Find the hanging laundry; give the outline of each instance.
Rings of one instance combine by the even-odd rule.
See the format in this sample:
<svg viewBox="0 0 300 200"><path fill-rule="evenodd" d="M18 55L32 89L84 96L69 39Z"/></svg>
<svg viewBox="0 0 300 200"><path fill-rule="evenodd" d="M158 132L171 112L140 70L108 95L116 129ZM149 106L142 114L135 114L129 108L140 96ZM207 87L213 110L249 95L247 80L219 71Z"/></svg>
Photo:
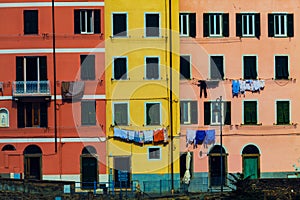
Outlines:
<svg viewBox="0 0 300 200"><path fill-rule="evenodd" d="M196 137L196 130L186 130L186 148L189 144L193 144Z"/></svg>
<svg viewBox="0 0 300 200"><path fill-rule="evenodd" d="M143 143L144 141L144 131L140 131L138 132L139 134L139 143Z"/></svg>
<svg viewBox="0 0 300 200"><path fill-rule="evenodd" d="M260 80L260 90L263 90L265 86L265 81L264 80Z"/></svg>
<svg viewBox="0 0 300 200"><path fill-rule="evenodd" d="M156 142L160 142L164 141L164 130L163 129L159 129L155 131L154 132L154 140L152 141Z"/></svg>
<svg viewBox="0 0 300 200"><path fill-rule="evenodd" d="M246 81L241 80L239 81L240 85L240 93L243 94L245 93L246 87Z"/></svg>
<svg viewBox="0 0 300 200"><path fill-rule="evenodd" d="M117 137L123 139L128 139L127 133L123 130L118 128L114 127L114 137Z"/></svg>
<svg viewBox="0 0 300 200"><path fill-rule="evenodd" d="M240 84L238 80L232 80L232 97L235 97L236 96L237 98L240 91Z"/></svg>
<svg viewBox="0 0 300 200"><path fill-rule="evenodd" d="M205 130L197 130L196 132L196 136L195 141L196 139L196 144L202 144L205 138L206 134Z"/></svg>
<svg viewBox="0 0 300 200"><path fill-rule="evenodd" d="M163 129L164 133L164 141L165 143L168 142L168 133L167 129Z"/></svg>
<svg viewBox="0 0 300 200"><path fill-rule="evenodd" d="M200 98L202 98L202 91L204 94L204 98L207 98L207 86L206 81L202 80L199 80L197 86L200 87Z"/></svg>
<svg viewBox="0 0 300 200"><path fill-rule="evenodd" d="M206 131L206 136L204 142L204 147L208 148L207 147L207 145L210 145L215 143L215 130L206 130L205 133Z"/></svg>
<svg viewBox="0 0 300 200"><path fill-rule="evenodd" d="M153 132L154 134L153 130L146 130L148 131L143 131L144 133L144 141L147 142L152 142L153 140Z"/></svg>
<svg viewBox="0 0 300 200"><path fill-rule="evenodd" d="M252 91L253 85L253 80L246 80L246 90L251 91Z"/></svg>
<svg viewBox="0 0 300 200"><path fill-rule="evenodd" d="M254 80L253 83L252 92L259 92L260 90L260 81L258 80Z"/></svg>
<svg viewBox="0 0 300 200"><path fill-rule="evenodd" d="M134 141L134 136L136 131L130 130L127 131L128 137L128 138L130 141Z"/></svg>
<svg viewBox="0 0 300 200"><path fill-rule="evenodd" d="M140 143L139 131L135 131L134 134L134 142L139 143Z"/></svg>

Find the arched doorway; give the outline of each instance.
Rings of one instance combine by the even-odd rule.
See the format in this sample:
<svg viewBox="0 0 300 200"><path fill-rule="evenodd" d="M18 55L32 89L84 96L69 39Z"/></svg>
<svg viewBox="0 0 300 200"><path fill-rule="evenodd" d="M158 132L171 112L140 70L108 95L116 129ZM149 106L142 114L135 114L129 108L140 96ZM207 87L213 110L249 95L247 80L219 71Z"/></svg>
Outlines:
<svg viewBox="0 0 300 200"><path fill-rule="evenodd" d="M244 177L246 177L250 176L250 178L255 179L260 178L260 153L258 148L254 145L248 145L243 149L242 153L243 167L243 171Z"/></svg>
<svg viewBox="0 0 300 200"><path fill-rule="evenodd" d="M95 148L91 146L87 146L83 148L80 159L81 159L81 180L82 184L81 185L82 189L92 189L94 186L94 182L98 183L98 164L97 153Z"/></svg>
<svg viewBox="0 0 300 200"><path fill-rule="evenodd" d="M24 155L24 178L27 179L41 180L42 178L42 153L41 148L35 145L30 145L26 147L23 153Z"/></svg>
<svg viewBox="0 0 300 200"><path fill-rule="evenodd" d="M214 187L223 185L224 186L226 182L227 172L227 155L224 148L222 146L222 161L221 158L221 147L220 145L216 145L214 146L213 146L209 153L209 171L210 187ZM221 165L222 167L222 174L221 172ZM222 179L221 178L221 173L222 175ZM222 181L222 183L221 183L221 179Z"/></svg>

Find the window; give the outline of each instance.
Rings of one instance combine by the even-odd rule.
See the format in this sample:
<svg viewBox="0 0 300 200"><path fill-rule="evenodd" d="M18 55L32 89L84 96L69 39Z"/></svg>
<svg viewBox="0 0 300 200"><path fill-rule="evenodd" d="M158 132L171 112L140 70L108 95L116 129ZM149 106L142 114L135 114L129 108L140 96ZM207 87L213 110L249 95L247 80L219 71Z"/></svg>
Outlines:
<svg viewBox="0 0 300 200"><path fill-rule="evenodd" d="M114 112L113 119L114 125L128 125L129 123L129 118L128 107L128 103L114 103L113 106L113 114Z"/></svg>
<svg viewBox="0 0 300 200"><path fill-rule="evenodd" d="M80 55L81 65L81 80L95 80L95 55Z"/></svg>
<svg viewBox="0 0 300 200"><path fill-rule="evenodd" d="M188 56L180 56L180 79L191 79L191 69L190 60L190 56L186 55Z"/></svg>
<svg viewBox="0 0 300 200"><path fill-rule="evenodd" d="M224 78L224 68L223 66L224 60L223 56L210 56L210 78L212 79L223 80Z"/></svg>
<svg viewBox="0 0 300 200"><path fill-rule="evenodd" d="M18 122L18 128L31 127L47 127L48 123L47 118L48 105L44 102L18 102L17 106Z"/></svg>
<svg viewBox="0 0 300 200"><path fill-rule="evenodd" d="M161 124L160 109L160 103L146 103L146 125L159 125Z"/></svg>
<svg viewBox="0 0 300 200"><path fill-rule="evenodd" d="M0 127L9 127L9 113L7 109L5 108L0 108Z"/></svg>
<svg viewBox="0 0 300 200"><path fill-rule="evenodd" d="M198 110L197 101L181 101L180 104L180 120L181 124L197 124L198 122Z"/></svg>
<svg viewBox="0 0 300 200"><path fill-rule="evenodd" d="M236 13L236 36L241 37L255 37L259 38L260 36L260 15L259 13L251 14L252 13L242 14L238 13L237 15Z"/></svg>
<svg viewBox="0 0 300 200"><path fill-rule="evenodd" d="M277 117L277 121L276 123L277 125L290 124L290 102L288 101L276 101Z"/></svg>
<svg viewBox="0 0 300 200"><path fill-rule="evenodd" d="M38 10L24 10L24 34L38 34Z"/></svg>
<svg viewBox="0 0 300 200"><path fill-rule="evenodd" d="M146 57L146 79L159 79L159 58L157 57Z"/></svg>
<svg viewBox="0 0 300 200"><path fill-rule="evenodd" d="M74 10L74 33L77 34L93 34L100 33L100 10L95 10L90 9L86 10Z"/></svg>
<svg viewBox="0 0 300 200"><path fill-rule="evenodd" d="M159 147L149 147L148 150L148 159L151 160L160 160L161 158L161 148Z"/></svg>
<svg viewBox="0 0 300 200"><path fill-rule="evenodd" d="M113 13L113 27L112 33L113 31L113 37L127 37L127 14L123 13Z"/></svg>
<svg viewBox="0 0 300 200"><path fill-rule="evenodd" d="M277 13L279 14L268 14L268 36L271 37L293 37L294 35L294 31L293 14L283 14Z"/></svg>
<svg viewBox="0 0 300 200"><path fill-rule="evenodd" d="M244 124L247 125L256 125L257 123L257 102L255 101L244 101Z"/></svg>
<svg viewBox="0 0 300 200"><path fill-rule="evenodd" d="M146 37L158 37L160 36L159 23L159 17L160 19L159 14L146 13L148 14L145 14L145 27L146 29L145 33Z"/></svg>
<svg viewBox="0 0 300 200"><path fill-rule="evenodd" d="M288 56L275 56L275 79L288 79L289 77L289 69L288 64L289 66Z"/></svg>
<svg viewBox="0 0 300 200"><path fill-rule="evenodd" d="M81 125L96 125L96 102L94 101L82 101L81 104Z"/></svg>
<svg viewBox="0 0 300 200"><path fill-rule="evenodd" d="M118 57L113 59L113 79L118 80L123 80L127 79L127 57Z"/></svg>
<svg viewBox="0 0 300 200"><path fill-rule="evenodd" d="M257 79L257 60L256 56L243 56L243 75L244 79Z"/></svg>
<svg viewBox="0 0 300 200"><path fill-rule="evenodd" d="M229 37L229 14L215 13L205 13L203 14L204 22L203 20L204 33L204 37L218 37L222 36L225 37Z"/></svg>
<svg viewBox="0 0 300 200"><path fill-rule="evenodd" d="M179 16L179 20L180 36L185 36L194 37L195 39L196 35L196 13L180 13Z"/></svg>
<svg viewBox="0 0 300 200"><path fill-rule="evenodd" d="M221 120L220 112L218 111L220 108L220 102L204 102L204 125L219 125ZM228 125L232 124L231 123L231 102L229 102L223 101L222 104L221 108L222 112L222 118L223 124Z"/></svg>

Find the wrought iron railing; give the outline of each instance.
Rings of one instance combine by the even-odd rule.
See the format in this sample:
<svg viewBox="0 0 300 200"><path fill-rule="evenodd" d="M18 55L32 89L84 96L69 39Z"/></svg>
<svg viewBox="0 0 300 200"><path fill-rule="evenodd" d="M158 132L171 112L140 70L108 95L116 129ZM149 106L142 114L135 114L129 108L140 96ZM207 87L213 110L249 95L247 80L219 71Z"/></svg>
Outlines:
<svg viewBox="0 0 300 200"><path fill-rule="evenodd" d="M51 95L50 90L50 81L46 80L48 81L14 81L13 84L13 96L49 96Z"/></svg>

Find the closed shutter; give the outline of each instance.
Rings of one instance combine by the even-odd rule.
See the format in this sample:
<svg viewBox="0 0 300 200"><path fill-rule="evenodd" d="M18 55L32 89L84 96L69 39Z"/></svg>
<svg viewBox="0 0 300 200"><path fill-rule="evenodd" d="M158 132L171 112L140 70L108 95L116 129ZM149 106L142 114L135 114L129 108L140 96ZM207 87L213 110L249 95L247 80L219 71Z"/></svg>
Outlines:
<svg viewBox="0 0 300 200"><path fill-rule="evenodd" d="M48 107L47 103L43 102L41 103L40 104L40 127L48 127Z"/></svg>
<svg viewBox="0 0 300 200"><path fill-rule="evenodd" d="M87 62L86 57L87 59L88 55L80 55L81 69L80 68L81 72L81 80L87 80L88 78L88 71L86 63Z"/></svg>
<svg viewBox="0 0 300 200"><path fill-rule="evenodd" d="M259 40L261 34L260 23L260 13L253 14L255 15L255 38L256 36Z"/></svg>
<svg viewBox="0 0 300 200"><path fill-rule="evenodd" d="M96 125L96 102L94 101L89 101L88 104L88 109L89 111L88 115L89 119L88 122L89 120L89 125Z"/></svg>
<svg viewBox="0 0 300 200"><path fill-rule="evenodd" d="M225 115L225 119L224 124L227 125L231 125L231 102L224 102Z"/></svg>
<svg viewBox="0 0 300 200"><path fill-rule="evenodd" d="M227 13L222 15L223 21L223 36L225 37L229 37L229 14Z"/></svg>
<svg viewBox="0 0 300 200"><path fill-rule="evenodd" d="M24 57L16 57L16 81L24 81L24 76L23 76L24 74L23 69L23 65Z"/></svg>
<svg viewBox="0 0 300 200"><path fill-rule="evenodd" d="M211 102L204 102L204 125L210 125L211 115Z"/></svg>
<svg viewBox="0 0 300 200"><path fill-rule="evenodd" d="M191 107L191 123L194 124L198 124L198 110L197 101L192 101L191 103L190 101Z"/></svg>
<svg viewBox="0 0 300 200"><path fill-rule="evenodd" d="M96 34L101 32L101 23L100 10L98 9L96 10L94 10L94 33L96 33Z"/></svg>
<svg viewBox="0 0 300 200"><path fill-rule="evenodd" d="M47 57L45 56L40 56L39 59L39 64L40 76L40 80L43 81L47 80Z"/></svg>
<svg viewBox="0 0 300 200"><path fill-rule="evenodd" d="M18 121L17 125L18 123L18 128L23 128L25 127L25 123L24 108L24 104L22 102L18 102L17 105L17 115Z"/></svg>
<svg viewBox="0 0 300 200"><path fill-rule="evenodd" d="M274 37L274 15L272 14L268 14L268 37Z"/></svg>
<svg viewBox="0 0 300 200"><path fill-rule="evenodd" d="M288 25L287 29L288 28L287 36L289 37L293 37L294 35L294 25L293 14L288 14L287 17Z"/></svg>
<svg viewBox="0 0 300 200"><path fill-rule="evenodd" d="M80 10L74 10L74 32L75 34L79 34L81 33L80 26Z"/></svg>
<svg viewBox="0 0 300 200"><path fill-rule="evenodd" d="M209 14L205 13L203 15L203 37L209 37Z"/></svg>
<svg viewBox="0 0 300 200"><path fill-rule="evenodd" d="M195 38L196 36L196 13L190 13L189 16L189 33L190 35L188 36Z"/></svg>
<svg viewBox="0 0 300 200"><path fill-rule="evenodd" d="M237 13L236 16L236 35L237 37L241 37L242 35L242 14Z"/></svg>
<svg viewBox="0 0 300 200"><path fill-rule="evenodd" d="M81 102L81 124L84 125L88 125L89 121L88 111L89 113L89 111L87 107L88 107L88 106L87 102Z"/></svg>

